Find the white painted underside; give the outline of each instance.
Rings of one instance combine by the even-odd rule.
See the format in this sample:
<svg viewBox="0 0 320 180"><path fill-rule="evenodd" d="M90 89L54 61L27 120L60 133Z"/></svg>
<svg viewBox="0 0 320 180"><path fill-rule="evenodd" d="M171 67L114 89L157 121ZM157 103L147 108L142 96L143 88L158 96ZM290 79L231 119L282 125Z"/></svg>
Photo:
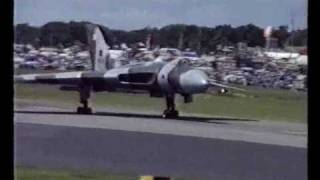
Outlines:
<svg viewBox="0 0 320 180"><path fill-rule="evenodd" d="M81 78L81 74L84 72L81 71L77 71L79 72L71 72L55 73L49 73L35 74L21 75L17 76L20 77L24 79L25 80L35 80L36 76L37 77L54 76L54 79L72 78Z"/></svg>

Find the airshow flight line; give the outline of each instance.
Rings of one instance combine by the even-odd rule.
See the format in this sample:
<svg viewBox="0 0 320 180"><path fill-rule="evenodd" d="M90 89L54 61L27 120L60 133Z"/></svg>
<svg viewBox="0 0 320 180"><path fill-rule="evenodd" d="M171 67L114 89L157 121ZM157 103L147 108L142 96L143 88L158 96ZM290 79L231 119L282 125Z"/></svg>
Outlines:
<svg viewBox="0 0 320 180"><path fill-rule="evenodd" d="M244 91L243 89L229 86L210 80L205 72L191 67L181 59L177 58L169 62L165 62L159 57L152 62L134 64L117 67L115 67L115 62L110 57L109 48L111 47L106 43L104 35L101 31L101 29L98 25L94 30L94 32L91 37L90 48L90 52L92 63L92 71L81 71L57 73L19 75L15 77L15 82L32 83L62 84L61 90L69 90L78 91L80 96L80 101L84 106L76 108L79 114L88 114L92 113L92 109L88 105L88 100L92 92L107 91L140 91L149 93L151 97L164 97L166 100L166 108L163 113L163 117L168 118L175 118L179 116L175 106L175 96L179 94L184 97L184 102L189 103L193 101L193 94L206 93L209 87L213 86Z"/></svg>

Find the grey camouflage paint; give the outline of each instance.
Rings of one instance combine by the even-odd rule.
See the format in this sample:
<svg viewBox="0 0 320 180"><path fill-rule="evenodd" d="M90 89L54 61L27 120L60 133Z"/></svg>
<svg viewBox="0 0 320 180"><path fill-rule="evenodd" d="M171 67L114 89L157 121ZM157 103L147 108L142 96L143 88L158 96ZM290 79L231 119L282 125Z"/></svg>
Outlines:
<svg viewBox="0 0 320 180"><path fill-rule="evenodd" d="M138 90L144 90L148 92L153 91L158 91L165 94L169 93L192 94L205 92L209 85L208 84L207 77L202 71L193 69L179 60L178 60L167 63L163 62L144 63L131 66L126 66L112 69L105 72L90 71L68 72L58 73L42 74L20 75L15 77L15 82L34 83L61 84L62 85L73 85L77 86L81 84L85 84L92 87L96 91L116 91L117 89ZM145 82L142 80L145 79Z"/></svg>
<svg viewBox="0 0 320 180"><path fill-rule="evenodd" d="M124 89L128 92L137 90L141 90L145 92L160 94L172 94L176 93L185 94L191 94L202 93L206 91L209 85L208 82L208 77L202 72L193 69L182 61L183 60L176 59L170 62L157 61L124 66L115 68L113 66L114 62L111 62L109 55L109 46L106 42L106 37L102 32L100 26L93 29L93 34L89 42L90 46L90 52L92 61L93 69L92 71L66 72L60 73L37 74L25 75L20 75L15 77L15 82L58 84L76 87L84 86L89 87L94 91L119 91Z"/></svg>

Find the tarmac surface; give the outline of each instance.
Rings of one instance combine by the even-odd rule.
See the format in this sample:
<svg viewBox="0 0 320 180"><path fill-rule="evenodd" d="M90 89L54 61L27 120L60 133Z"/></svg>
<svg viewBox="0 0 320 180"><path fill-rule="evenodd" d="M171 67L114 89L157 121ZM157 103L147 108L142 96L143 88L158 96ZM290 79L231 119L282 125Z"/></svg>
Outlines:
<svg viewBox="0 0 320 180"><path fill-rule="evenodd" d="M270 179L307 179L307 126L303 124L272 122L226 118L213 118L182 115L181 119L173 120L161 119L160 115L153 113L123 112L112 109L99 109L92 115L76 115L73 109L65 109L35 105L15 107L15 163L19 166L60 169L93 170L124 173L161 175L190 177L190 179L255 179L259 180Z"/></svg>

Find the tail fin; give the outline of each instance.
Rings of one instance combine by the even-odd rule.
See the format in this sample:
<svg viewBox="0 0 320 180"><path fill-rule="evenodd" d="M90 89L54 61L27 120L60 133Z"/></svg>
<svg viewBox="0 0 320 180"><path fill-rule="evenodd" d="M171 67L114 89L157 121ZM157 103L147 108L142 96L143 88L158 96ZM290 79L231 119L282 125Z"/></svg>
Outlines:
<svg viewBox="0 0 320 180"><path fill-rule="evenodd" d="M92 65L92 70L100 72L103 72L114 67L114 62L110 59L110 55L109 50L110 46L107 44L106 39L102 31L101 27L97 26L95 27L94 27L92 35L90 39L89 38L90 53Z"/></svg>

